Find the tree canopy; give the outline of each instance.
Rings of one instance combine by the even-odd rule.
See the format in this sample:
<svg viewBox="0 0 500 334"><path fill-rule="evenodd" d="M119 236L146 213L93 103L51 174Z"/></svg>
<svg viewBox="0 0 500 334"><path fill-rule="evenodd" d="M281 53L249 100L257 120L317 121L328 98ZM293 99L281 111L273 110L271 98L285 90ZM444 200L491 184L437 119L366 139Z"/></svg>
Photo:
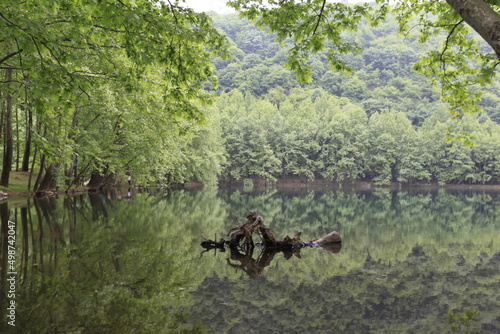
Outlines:
<svg viewBox="0 0 500 334"><path fill-rule="evenodd" d="M129 0L96 2L87 0L23 1L5 0L0 6L0 68L5 74L0 82L2 117L3 164L0 185L8 186L11 169L30 173L30 188L42 191L65 183L68 188L85 182L97 188L118 175L132 174L137 182L171 183L192 180L215 183L220 175L233 178L260 177L270 180L285 176L323 177L341 179L369 178L381 183L422 181L486 183L497 179L494 154L487 157L476 152L483 145L497 145L475 137L476 147L463 148L446 137L446 132L470 144L472 132L495 128L499 120L500 84L494 78L498 61L495 36L491 34L499 8L496 2L487 2L470 13L463 10L474 2L399 1L392 6L385 1L369 4L332 3L321 0L293 1L228 1L248 20L232 15L222 17L193 12L179 1ZM455 116L484 108L488 115L462 120L479 124L470 131L448 120L440 112L444 106L450 106ZM428 155L454 145L455 151L468 156L462 169L447 170L452 155L433 155L441 158L431 169ZM435 147L426 142L438 127L444 131ZM373 138L383 125L389 127L377 143ZM395 35L397 30L404 33L404 43ZM210 106L218 94L222 96L216 106ZM429 76L436 87L431 86L423 74ZM438 113L431 122L429 115Z"/></svg>
<svg viewBox="0 0 500 334"><path fill-rule="evenodd" d="M467 115L456 121L443 107L425 120L421 126L414 128L405 113L392 110L376 112L368 116L364 109L345 98L338 98L318 89L314 90L295 89L277 105L270 102L268 97L260 100L248 93L244 95L237 90L222 94L214 107L219 111L228 163L223 173L224 179L230 182L247 178L266 179L273 182L282 178L300 178L304 180L323 179L341 181L369 180L379 184L401 183L482 184L497 183L500 178L500 126L490 120L481 120L475 115ZM473 143L456 139L467 135L473 136Z"/></svg>
<svg viewBox="0 0 500 334"><path fill-rule="evenodd" d="M478 111L477 103L480 99L482 92L470 86L490 84L500 57L500 35L497 30L500 25L500 6L497 1L470 0L466 1L420 1L412 0L398 1L393 4L386 0L377 0L375 4L362 3L352 4L333 2L325 0L288 0L284 1L272 0L235 0L227 2L242 15L276 35L279 42L285 44L290 39L292 44L287 60L288 67L296 71L302 83L312 80L312 68L309 61L311 53L328 50L328 62L333 70L352 70L338 55L360 51L359 45L345 38L345 32L356 31L361 21L367 20L373 25L379 24L390 11L396 13L400 26L400 31L405 34L416 33L421 42L425 42L432 36L444 32L445 36L441 50L432 50L415 65L416 69L429 76L442 87L442 95L456 113L463 111ZM471 26L491 47L487 50L482 49L475 35L471 34Z"/></svg>
<svg viewBox="0 0 500 334"><path fill-rule="evenodd" d="M49 188L62 174L70 185L92 175L104 176L117 173L134 173L139 177L164 175L182 159L183 145L190 146L190 141L177 138L204 119L200 107L214 98L205 89L206 85L216 86L210 58L217 54L226 54L226 39L212 25L209 16L180 6L176 3L150 0L125 1L17 1L5 0L0 7L0 67L7 72L2 84L3 99L9 102L4 105L4 135L5 143L2 185L7 186L14 148L12 138L12 116L14 111L17 145L25 144L23 171L39 165L40 173L34 188ZM15 149L18 156L21 149L18 145Z"/></svg>

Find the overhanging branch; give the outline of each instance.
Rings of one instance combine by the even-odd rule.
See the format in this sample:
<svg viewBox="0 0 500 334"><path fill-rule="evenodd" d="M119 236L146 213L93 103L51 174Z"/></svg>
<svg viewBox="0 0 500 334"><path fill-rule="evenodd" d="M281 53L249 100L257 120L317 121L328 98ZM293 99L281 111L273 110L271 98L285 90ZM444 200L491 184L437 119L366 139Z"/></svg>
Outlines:
<svg viewBox="0 0 500 334"><path fill-rule="evenodd" d="M13 57L19 54L23 51L23 49L19 49L19 50L10 54L9 54L3 58L1 59L0 60L0 64L4 63L6 61L12 57ZM11 68L13 67L8 67Z"/></svg>

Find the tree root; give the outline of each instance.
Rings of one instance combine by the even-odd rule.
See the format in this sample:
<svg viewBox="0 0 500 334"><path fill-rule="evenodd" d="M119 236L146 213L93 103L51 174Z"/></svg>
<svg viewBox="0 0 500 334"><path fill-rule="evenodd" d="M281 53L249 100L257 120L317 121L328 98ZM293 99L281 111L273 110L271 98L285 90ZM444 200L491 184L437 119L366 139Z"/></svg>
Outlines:
<svg viewBox="0 0 500 334"><path fill-rule="evenodd" d="M250 252L256 245L263 246L266 251L289 251L306 247L319 246L324 248L333 252L338 252L341 247L332 247L332 245L339 245L342 241L340 235L334 231L321 238L307 242L300 241L300 232L292 237L287 236L281 241L275 238L269 227L266 226L262 217L256 211L250 211L247 215L247 221L243 224L228 229L227 234L231 238L228 240L222 239L219 241L210 240L203 236L204 240L200 245L208 251L211 249L219 249L223 251L226 245L232 250L242 251L246 253ZM260 236L262 241L254 244L252 235L255 233Z"/></svg>

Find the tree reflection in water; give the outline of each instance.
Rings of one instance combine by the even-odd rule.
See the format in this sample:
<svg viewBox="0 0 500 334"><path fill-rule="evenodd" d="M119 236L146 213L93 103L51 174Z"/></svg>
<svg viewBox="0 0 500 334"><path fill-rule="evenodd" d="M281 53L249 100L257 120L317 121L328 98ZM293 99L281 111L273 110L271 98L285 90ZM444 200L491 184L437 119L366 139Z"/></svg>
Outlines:
<svg viewBox="0 0 500 334"><path fill-rule="evenodd" d="M500 204L499 192L394 192L383 189L371 192L336 191L291 193L272 191L261 193L221 192L209 189L201 191L143 190L132 188L133 201L128 201L127 187L117 192L90 193L72 197L36 198L0 203L1 237L0 333L47 333L51 332L114 333L244 332L387 333L445 333L453 329L495 333L500 331L498 314L499 298L500 239L498 235ZM199 231L218 231L227 229L232 216L241 217L249 207L258 209L278 236L296 230L313 237L327 234L333 227L342 233L343 245L332 245L332 249L308 248L278 252L265 252L261 246L249 252L224 250L223 256L199 256ZM8 261L8 220L16 222L16 298L18 327L13 331L6 323L6 277Z"/></svg>

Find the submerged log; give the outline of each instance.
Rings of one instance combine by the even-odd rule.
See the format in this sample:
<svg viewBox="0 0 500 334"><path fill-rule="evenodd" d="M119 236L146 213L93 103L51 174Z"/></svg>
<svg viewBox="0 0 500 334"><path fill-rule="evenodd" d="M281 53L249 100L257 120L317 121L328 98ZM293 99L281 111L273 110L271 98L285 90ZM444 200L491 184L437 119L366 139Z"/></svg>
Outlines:
<svg viewBox="0 0 500 334"><path fill-rule="evenodd" d="M223 251L225 246L229 246L230 250L240 250L247 251L252 249L256 246L260 246L264 247L266 251L290 251L290 250L316 246L322 247L337 254L341 247L332 247L332 245L339 245L342 241L338 232L334 231L318 239L307 242L301 242L300 237L301 233L298 233L292 237L287 236L281 241L275 238L269 227L266 226L262 217L256 211L250 211L247 215L247 221L243 224L228 229L227 234L231 240L226 240L222 239L218 241L211 240L204 237L205 240L201 243L202 247L208 250L213 249L219 249ZM260 236L262 241L254 243L252 235L255 233Z"/></svg>

